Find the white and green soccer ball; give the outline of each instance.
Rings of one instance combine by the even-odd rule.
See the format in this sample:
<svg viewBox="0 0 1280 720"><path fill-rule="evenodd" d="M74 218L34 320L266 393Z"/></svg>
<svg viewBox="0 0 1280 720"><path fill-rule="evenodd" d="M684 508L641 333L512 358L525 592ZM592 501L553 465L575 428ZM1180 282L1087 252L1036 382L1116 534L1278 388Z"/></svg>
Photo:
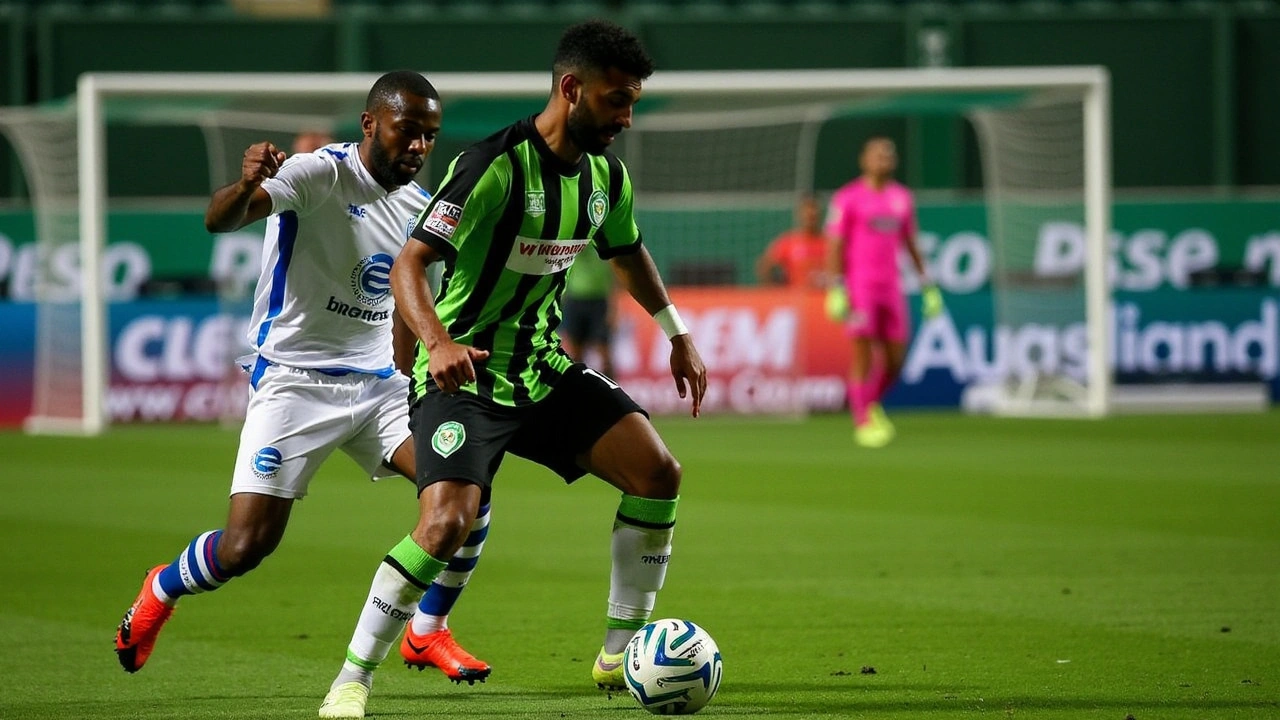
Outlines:
<svg viewBox="0 0 1280 720"><path fill-rule="evenodd" d="M716 643L705 630L689 621L681 619L662 619L650 623L639 629L627 645L624 661L624 674L628 690L641 706L652 713L662 715L693 714L709 703L718 690L723 674L722 658Z"/></svg>

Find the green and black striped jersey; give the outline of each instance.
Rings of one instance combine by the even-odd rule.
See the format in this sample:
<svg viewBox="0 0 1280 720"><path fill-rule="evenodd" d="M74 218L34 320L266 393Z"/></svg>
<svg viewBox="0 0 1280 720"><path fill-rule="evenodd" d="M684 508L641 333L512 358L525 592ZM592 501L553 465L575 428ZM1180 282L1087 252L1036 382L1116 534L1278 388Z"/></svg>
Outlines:
<svg viewBox="0 0 1280 720"><path fill-rule="evenodd" d="M536 130L531 116L514 124L463 151L451 164L438 192L416 222L411 236L431 246L445 258L446 270L434 303L441 321L454 341L490 351L490 357L477 365L477 381L462 388L506 406L524 406L544 399L571 363L554 332L561 319L559 301L565 285L565 275L578 253L591 247L604 259L638 251L642 238L634 220L632 186L622 162L611 153L598 156L584 154L577 164L568 164L553 153ZM428 352L419 341L415 360L413 394L415 400L436 387L428 374Z"/></svg>

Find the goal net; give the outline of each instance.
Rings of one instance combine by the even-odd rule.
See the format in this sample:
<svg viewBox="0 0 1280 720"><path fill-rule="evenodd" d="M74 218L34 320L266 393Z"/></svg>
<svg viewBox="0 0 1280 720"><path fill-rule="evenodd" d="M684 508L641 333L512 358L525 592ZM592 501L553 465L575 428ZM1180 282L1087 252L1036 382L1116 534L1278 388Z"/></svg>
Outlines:
<svg viewBox="0 0 1280 720"><path fill-rule="evenodd" d="M936 98L962 115L971 112L981 138L993 245L1000 252L1035 242L1026 232L1038 219L1062 218L1081 224L1087 258L1073 284L1054 277L1044 289L1026 288L1015 249L996 272L997 322L1071 325L1031 373L1012 367L995 409L1013 412L1104 414L1110 379L1107 369L1105 239L1109 208L1107 78L1099 68L1027 68L854 71L666 72L649 80L632 129L620 136L616 150L627 162L637 194L637 213L650 248L669 285L750 282L750 265L770 238L788 226L797 197L813 190L817 136L831 119L861 114L912 113L910 98ZM284 145L300 131L352 128L376 74L120 74L82 76L74 104L58 109L11 109L0 115L0 126L22 156L36 210L41 259L73 256L76 272L67 273L66 262L49 263L38 311L35 408L27 427L34 431L99 432L108 421L105 400L112 373L107 350L109 301L101 275L107 211L113 201L107 192L108 125L165 123L200 127L206 140L212 188L235 179L244 146L266 138ZM435 165L444 167L447 142L478 139L543 104L550 84L544 73L430 74L445 103L445 143L436 148ZM245 314L253 290L241 280L220 282L219 294L228 314ZM1070 167L1071 178L1048 186L1038 174L1015 171L1047 162ZM1048 115L1066 134L1049 136L1035 113L1058 105L1071 110ZM745 353L711 353L710 366L764 353L759 347ZM800 410L803 400L792 392L772 409ZM997 107L980 109L994 91L1002 98ZM1070 319L1058 312L1068 299L1074 309ZM743 326L740 335L769 331ZM794 363L783 374L803 371Z"/></svg>
<svg viewBox="0 0 1280 720"><path fill-rule="evenodd" d="M1104 354L1091 358L1091 345L1100 348L1106 339L1098 331L1107 325L1090 326L1090 282L1105 263L1085 264L1085 230L1087 223L1085 132L1085 108L1079 98L1049 93L1012 109L977 109L969 115L979 138L987 197L988 231L993 253L992 289L994 342L1000 362L990 376L967 387L964 403L974 409L1021 415L1101 414L1106 411L1109 382L1091 383L1091 373L1109 374Z"/></svg>

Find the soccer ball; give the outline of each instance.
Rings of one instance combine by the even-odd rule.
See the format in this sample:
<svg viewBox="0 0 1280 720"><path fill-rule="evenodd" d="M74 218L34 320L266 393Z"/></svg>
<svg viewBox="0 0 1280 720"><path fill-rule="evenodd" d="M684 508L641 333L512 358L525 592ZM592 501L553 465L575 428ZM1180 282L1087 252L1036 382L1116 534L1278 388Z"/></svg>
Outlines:
<svg viewBox="0 0 1280 720"><path fill-rule="evenodd" d="M715 642L705 630L689 621L681 619L663 619L649 623L636 632L625 650L624 673L628 690L641 706L652 713L661 715L692 714L704 707L714 696L720 684L723 672L721 655Z"/></svg>

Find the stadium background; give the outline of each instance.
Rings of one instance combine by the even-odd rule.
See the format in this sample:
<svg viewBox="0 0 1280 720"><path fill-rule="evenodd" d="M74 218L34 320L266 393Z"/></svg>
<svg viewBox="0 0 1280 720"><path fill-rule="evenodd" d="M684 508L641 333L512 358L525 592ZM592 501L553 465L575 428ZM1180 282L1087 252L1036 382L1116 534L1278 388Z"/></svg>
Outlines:
<svg viewBox="0 0 1280 720"><path fill-rule="evenodd" d="M1189 0L874 2L851 0L649 0L619 3L501 0L489 2L321 2L290 0L225 3L196 0L35 2L0 4L0 97L10 104L58 101L85 71L376 71L406 66L428 71L542 70L562 27L586 15L610 16L638 30L660 66L672 70L1101 64L1112 72L1115 223L1120 261L1117 301L1142 352L1120 370L1132 378L1263 379L1279 400L1280 138L1280 6L1273 2L1197 2ZM223 369L207 355L219 321L214 299L172 289L207 287L219 263L234 263L254 236L208 237L199 222L210 183L202 141L194 128L113 128L109 136L110 194L120 199L109 216L109 261L118 302L111 303L113 386L177 388L179 394L118 397L111 412L119 418L214 417L220 410L207 400ZM891 405L955 405L963 387L993 361L980 339L991 332L990 288L981 268L986 246L980 167L972 132L960 118L926 115L832 121L820 138L815 188L829 192L851 176L856 145L871 131L896 137L903 160L900 177L919 192L924 248L947 295L953 323L926 353L915 346L904 384L888 399ZM0 376L0 424L18 424L30 408L33 319L29 247L34 234L21 169L8 144L0 143ZM754 256L721 256L687 238L664 236L661 216L642 218L655 256L669 279L699 278L698 266L720 268L720 279L749 285ZM1225 326L1231 352L1191 358L1182 352L1186 336L1207 322ZM450 126L448 114L437 162L489 128ZM764 357L732 345L753 333L709 340L728 358ZM752 241L760 248L790 224L782 213ZM495 109L508 119L535 105ZM761 329L770 323L766 307L753 316Z"/></svg>

